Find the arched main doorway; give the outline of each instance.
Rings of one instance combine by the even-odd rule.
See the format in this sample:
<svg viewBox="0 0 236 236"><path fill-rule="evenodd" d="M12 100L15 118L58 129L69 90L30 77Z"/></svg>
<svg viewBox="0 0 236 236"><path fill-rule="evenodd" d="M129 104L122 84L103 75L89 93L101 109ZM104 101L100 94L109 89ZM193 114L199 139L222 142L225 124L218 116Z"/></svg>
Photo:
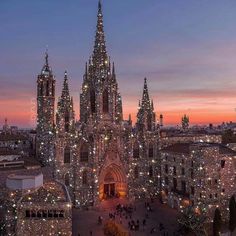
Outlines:
<svg viewBox="0 0 236 236"><path fill-rule="evenodd" d="M122 167L115 164L111 164L102 171L100 175L99 188L99 196L100 200L118 197L125 197L127 194L127 182L125 173Z"/></svg>

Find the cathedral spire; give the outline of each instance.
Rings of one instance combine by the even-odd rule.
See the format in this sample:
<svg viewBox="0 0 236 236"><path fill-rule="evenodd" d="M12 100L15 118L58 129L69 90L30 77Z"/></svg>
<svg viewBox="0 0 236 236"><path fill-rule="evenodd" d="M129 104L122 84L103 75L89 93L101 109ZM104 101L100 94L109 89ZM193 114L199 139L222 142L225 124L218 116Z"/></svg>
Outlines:
<svg viewBox="0 0 236 236"><path fill-rule="evenodd" d="M98 6L97 23L95 41L93 55L92 59L93 63L96 67L104 66L104 65L108 64L108 58L106 50L105 39L105 35L103 25L103 21L102 6L101 1L99 1Z"/></svg>
<svg viewBox="0 0 236 236"><path fill-rule="evenodd" d="M65 71L64 74L64 79L62 93L62 98L65 99L70 99L69 89L68 82L67 71Z"/></svg>
<svg viewBox="0 0 236 236"><path fill-rule="evenodd" d="M143 92L142 101L142 105L147 105L149 103L150 105L149 92L148 91L147 80L148 79L144 78L144 85Z"/></svg>
<svg viewBox="0 0 236 236"><path fill-rule="evenodd" d="M70 95L69 88L69 84L68 80L67 71L65 71L64 74L64 80L62 90L62 94L60 98L59 98L57 110L57 127L58 131L63 132L70 132L74 130L74 116L73 103L73 99Z"/></svg>
<svg viewBox="0 0 236 236"><path fill-rule="evenodd" d="M113 61L112 68L112 75L115 75L115 65Z"/></svg>
<svg viewBox="0 0 236 236"><path fill-rule="evenodd" d="M99 0L98 4L98 8L101 13L101 9L102 11L101 7L102 9L101 0Z"/></svg>
<svg viewBox="0 0 236 236"><path fill-rule="evenodd" d="M88 67L87 63L86 61L85 70L85 74L87 77Z"/></svg>
<svg viewBox="0 0 236 236"><path fill-rule="evenodd" d="M149 95L147 83L147 79L145 77L144 82L143 93L141 103L138 111L137 118L137 123L139 128L145 127L146 130L150 131L154 129L154 125L156 121L155 116L154 110L154 106L153 101L150 100Z"/></svg>

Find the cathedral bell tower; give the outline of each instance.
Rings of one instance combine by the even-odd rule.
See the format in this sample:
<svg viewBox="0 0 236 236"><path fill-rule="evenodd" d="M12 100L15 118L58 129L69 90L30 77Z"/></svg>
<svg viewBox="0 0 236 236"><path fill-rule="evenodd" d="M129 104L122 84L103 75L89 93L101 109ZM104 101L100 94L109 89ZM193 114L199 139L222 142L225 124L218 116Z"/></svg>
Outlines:
<svg viewBox="0 0 236 236"><path fill-rule="evenodd" d="M37 84L37 137L36 135L37 141L37 157L43 164L47 165L51 165L54 157L54 146L53 142L54 134L54 114L55 92L55 79L51 69L49 65L48 58L48 54L46 51L45 58L45 63L42 69L40 74L38 75Z"/></svg>

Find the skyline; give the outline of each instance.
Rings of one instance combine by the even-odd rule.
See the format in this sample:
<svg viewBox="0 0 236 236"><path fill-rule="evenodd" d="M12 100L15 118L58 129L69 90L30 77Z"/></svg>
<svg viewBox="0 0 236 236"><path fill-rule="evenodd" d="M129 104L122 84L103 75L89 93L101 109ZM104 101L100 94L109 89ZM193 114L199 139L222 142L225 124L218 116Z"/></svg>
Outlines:
<svg viewBox="0 0 236 236"><path fill-rule="evenodd" d="M229 1L225 3L218 1L211 3L203 1L196 2L187 0L180 4L175 1L147 2L143 0L135 1L131 0L127 3L114 1L103 1L105 33L108 54L115 63L118 83L123 101L124 116L126 120L131 110L133 122L137 113L138 101L142 97L143 78L147 76L150 95L154 99L155 111L164 115L164 124L179 124L181 117L185 114L190 115L190 123L219 123L236 119L235 100L236 83L234 78L236 74L236 30L234 26L236 3ZM5 2L1 3L0 16L1 50L3 55L0 59L1 99L0 125L7 116L9 123L23 127L31 127L32 107L32 102L36 97L36 81L44 62L44 54L47 44L49 48L49 61L57 80L56 87L56 98L60 96L65 69L68 71L70 89L74 99L76 118L79 119L79 94L81 87L85 64L92 52L95 36L97 0L66 3L59 1L56 6L54 0L50 2L45 1L39 2L22 1L20 5L16 0L14 4ZM49 17L46 9L50 9L53 17ZM121 10L123 19L119 19Z"/></svg>

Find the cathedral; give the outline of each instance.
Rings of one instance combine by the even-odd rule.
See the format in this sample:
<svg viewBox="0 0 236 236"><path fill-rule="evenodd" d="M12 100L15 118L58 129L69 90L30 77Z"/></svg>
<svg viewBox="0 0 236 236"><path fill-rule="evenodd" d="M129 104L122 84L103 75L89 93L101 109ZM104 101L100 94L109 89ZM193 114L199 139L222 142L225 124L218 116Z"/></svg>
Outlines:
<svg viewBox="0 0 236 236"><path fill-rule="evenodd" d="M61 94L55 110L55 78L49 63L48 54L46 53L44 65L37 81L37 128L36 145L37 157L44 166L51 166L54 172L54 178L68 186L67 187L75 207L98 205L101 200L112 198L124 198L135 199L145 197L153 197L157 195L160 183L159 170L159 125L157 124L153 101L149 97L148 87L146 77L144 81L143 93L138 107L136 124L132 124L131 115L127 121L123 119L122 99L117 82L115 66L111 61L106 50L102 8L100 0L98 6L97 22L94 48L91 56L86 64L80 96L80 120L75 122L75 114L73 106L73 99L70 94L69 87L69 78L65 70Z"/></svg>

